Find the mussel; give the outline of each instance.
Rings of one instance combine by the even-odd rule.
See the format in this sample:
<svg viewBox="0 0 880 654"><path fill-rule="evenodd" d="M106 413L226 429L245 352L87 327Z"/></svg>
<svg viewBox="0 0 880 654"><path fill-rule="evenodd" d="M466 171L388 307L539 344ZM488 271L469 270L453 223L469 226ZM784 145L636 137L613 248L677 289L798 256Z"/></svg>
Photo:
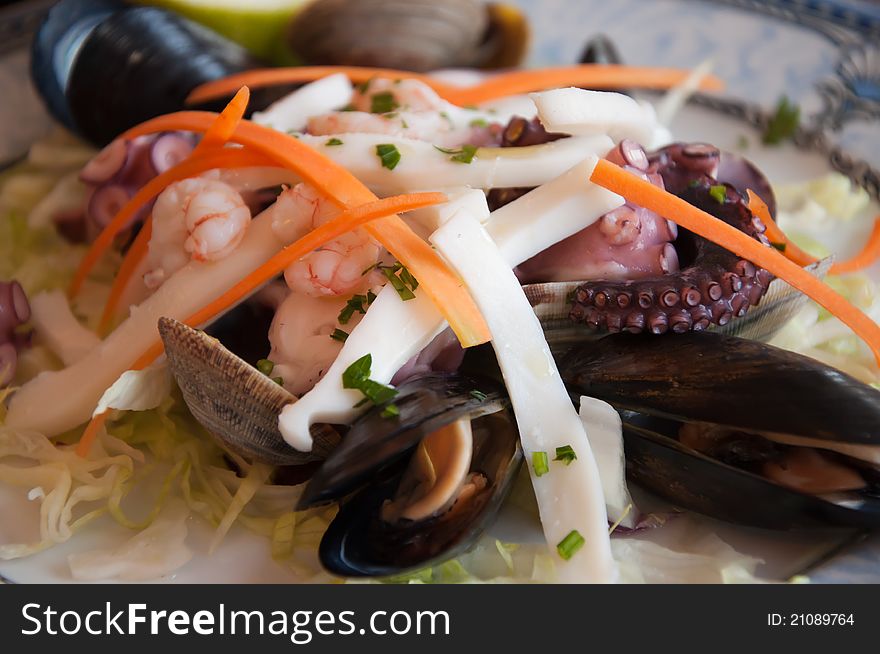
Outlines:
<svg viewBox="0 0 880 654"><path fill-rule="evenodd" d="M153 7L136 7L112 0L62 0L52 8L34 38L32 50L32 78L51 113L59 122L97 145L104 145L126 129L149 118L182 109L188 93L199 84L258 66L257 62L242 48L202 26L171 12Z"/></svg>
<svg viewBox="0 0 880 654"><path fill-rule="evenodd" d="M619 334L576 345L561 360L560 372L571 392L603 399L622 411L628 474L633 480L680 507L736 523L775 529L826 527L880 527L880 392L844 374L806 357L754 341L707 332L695 332L658 338Z"/></svg>
<svg viewBox="0 0 880 654"><path fill-rule="evenodd" d="M528 33L525 17L518 9L507 5L487 5L479 0L410 0L403 2L396 0L315 0L299 12L288 28L287 38L290 49L308 64L358 65L424 71L454 67L508 67L517 65L524 55Z"/></svg>
<svg viewBox="0 0 880 654"><path fill-rule="evenodd" d="M510 489L522 459L517 430L502 385L483 377L432 374L413 379L400 386L393 401L398 415L390 416L379 406L357 419L339 446L323 462L305 488L297 508L304 509L353 496L345 500L321 541L319 552L322 563L329 572L345 576L389 576L407 573L455 556L468 549L492 521Z"/></svg>

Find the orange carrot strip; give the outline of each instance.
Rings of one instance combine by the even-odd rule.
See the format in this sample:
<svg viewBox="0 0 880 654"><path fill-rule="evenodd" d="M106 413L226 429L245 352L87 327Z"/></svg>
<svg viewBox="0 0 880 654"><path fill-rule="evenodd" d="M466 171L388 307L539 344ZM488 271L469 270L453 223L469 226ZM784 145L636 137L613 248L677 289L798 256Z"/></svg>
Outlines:
<svg viewBox="0 0 880 654"><path fill-rule="evenodd" d="M108 416L108 412L104 412L93 417L87 426L75 450L76 454L81 457L87 457L92 445L97 437L100 430L105 423Z"/></svg>
<svg viewBox="0 0 880 654"><path fill-rule="evenodd" d="M424 75L407 71L377 68L340 66L298 67L254 69L202 84L194 89L186 99L186 103L191 105L226 97L243 85L256 88L316 81L332 74L343 73L354 83L363 83L375 77L384 77L396 79L417 79L428 85L440 94L456 90L453 86Z"/></svg>
<svg viewBox="0 0 880 654"><path fill-rule="evenodd" d="M152 216L148 216L134 241L131 245L123 260L112 286L100 321L98 330L101 335L106 335L111 329L118 305L122 296L138 266L147 254L152 233Z"/></svg>
<svg viewBox="0 0 880 654"><path fill-rule="evenodd" d="M767 227L765 235L773 242L785 246L783 254L792 261L802 266L807 266L819 260L803 250L791 241L778 226L770 215L768 207L758 195L750 189L747 191L749 199L748 208L763 221ZM865 245L859 253L849 259L833 263L829 270L829 274L837 275L860 271L880 259L880 215L875 220L871 233Z"/></svg>
<svg viewBox="0 0 880 654"><path fill-rule="evenodd" d="M828 286L774 249L761 244L748 235L675 196L605 160L600 160L591 177L591 181L626 198L633 203L654 211L664 217L769 271L799 290L824 307L848 326L869 346L880 365L880 326Z"/></svg>
<svg viewBox="0 0 880 654"><path fill-rule="evenodd" d="M209 129L205 133L201 141L191 154L191 157L203 156L212 149L221 147L228 142L244 115L248 104L250 95L248 87L242 86L223 110Z"/></svg>
<svg viewBox="0 0 880 654"><path fill-rule="evenodd" d="M139 190L135 194L107 225L92 244L80 264L69 287L69 295L74 298L79 292L88 275L106 251L110 248L115 237L136 214L138 210L172 183L194 176L211 169L272 165L272 160L258 154L240 149L231 149L195 159L188 159L152 179Z"/></svg>
<svg viewBox="0 0 880 654"><path fill-rule="evenodd" d="M482 315L468 292L428 243L416 235L398 215L383 218L365 226L367 232L393 254L415 277L454 331L463 347L471 347L488 341L492 337ZM277 164L295 172L304 180L330 199L347 208L374 201L376 197L362 182L349 171L292 136L243 120L231 140L259 151L275 160ZM155 132L169 130L204 131L216 115L208 112L179 112L152 119L126 132L125 137L130 138Z"/></svg>
<svg viewBox="0 0 880 654"><path fill-rule="evenodd" d="M880 215L875 220L872 231L867 242L863 248L858 254L847 260L835 263L831 267L829 271L832 274L845 274L855 272L868 267L880 259Z"/></svg>
<svg viewBox="0 0 880 654"><path fill-rule="evenodd" d="M765 236L773 243L783 247L782 253L785 257L803 267L813 264L818 260L804 251L791 241L778 226L773 219L765 202L752 190L748 189L748 207L766 226Z"/></svg>
<svg viewBox="0 0 880 654"><path fill-rule="evenodd" d="M314 81L335 73L344 73L355 83L364 82L375 77L386 77L396 79L416 79L425 83L448 101L461 105L474 104L515 94L565 86L579 86L597 88L631 88L635 87L659 89L671 88L685 80L691 72L676 69L597 64L583 64L576 66L514 71L497 75L478 85L464 88L444 83L425 75L389 69L331 66L279 68L251 70L200 85L187 97L187 104L196 104L228 96L244 84L254 88ZM719 90L724 87L720 79L707 75L700 83L703 90Z"/></svg>
<svg viewBox="0 0 880 654"><path fill-rule="evenodd" d="M460 105L478 104L503 97L548 89L571 86L591 88L614 89L636 88L667 89L685 81L692 72L677 69L598 64L582 64L582 65L534 70L519 70L491 77L481 84L475 86L456 89L454 95L445 99ZM723 84L716 76L705 76L699 84L702 90L722 90Z"/></svg>

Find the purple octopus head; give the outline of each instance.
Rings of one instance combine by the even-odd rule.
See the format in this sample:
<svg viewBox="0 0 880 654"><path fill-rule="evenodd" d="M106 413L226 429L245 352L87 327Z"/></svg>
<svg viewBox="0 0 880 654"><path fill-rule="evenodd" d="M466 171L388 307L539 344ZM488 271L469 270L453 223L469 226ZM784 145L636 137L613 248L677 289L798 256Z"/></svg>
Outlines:
<svg viewBox="0 0 880 654"><path fill-rule="evenodd" d="M647 209L628 203L602 216L593 224L547 249L520 265L515 271L522 283L588 280L586 279L629 280L673 273L679 269L677 252L671 243L677 237L677 226ZM648 172L648 158L643 147L632 141L624 140L606 155L607 159L623 167L632 173L662 188L664 180L656 173Z"/></svg>
<svg viewBox="0 0 880 654"><path fill-rule="evenodd" d="M752 189L766 202L772 216L776 213L775 197L769 182L760 170L748 160L736 154L720 150L713 145L702 143L673 143L649 155L650 170L662 175L667 190L678 195L685 191L686 186L694 180L703 176L711 178L721 183L729 184L744 195L747 189Z"/></svg>

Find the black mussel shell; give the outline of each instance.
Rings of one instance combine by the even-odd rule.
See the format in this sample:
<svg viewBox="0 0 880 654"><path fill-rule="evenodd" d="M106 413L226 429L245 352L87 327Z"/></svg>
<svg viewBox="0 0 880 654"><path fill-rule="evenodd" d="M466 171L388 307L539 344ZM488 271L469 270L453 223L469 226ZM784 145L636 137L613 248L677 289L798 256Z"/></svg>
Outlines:
<svg viewBox="0 0 880 654"><path fill-rule="evenodd" d="M863 444L880 445L880 392L837 370L806 357L758 342L710 332L690 332L659 337L650 335L612 334L596 341L577 344L562 358L560 372L569 390L604 400L620 408L687 421L709 422L753 432L772 432L808 438Z"/></svg>
<svg viewBox="0 0 880 654"><path fill-rule="evenodd" d="M188 93L198 85L258 65L244 49L209 30L174 13L152 7L134 7L104 0L61 0L49 13L34 39L32 57L32 77L53 116L71 129L98 145L106 144L126 129L152 117L182 109Z"/></svg>
<svg viewBox="0 0 880 654"><path fill-rule="evenodd" d="M583 64L622 64L623 61L616 46L610 38L603 34L597 34L589 39L586 43L582 52L579 62Z"/></svg>
<svg viewBox="0 0 880 654"><path fill-rule="evenodd" d="M385 501L393 496L398 480L395 476L368 487L344 504L324 535L319 548L320 561L328 571L342 576L359 577L377 577L398 575L424 568L459 555L471 547L495 517L516 477L522 457L514 421L509 408L477 419L473 421L474 451L471 470L484 474L489 482L486 490L469 499L467 504L438 517L401 524L387 524L378 517Z"/></svg>
<svg viewBox="0 0 880 654"><path fill-rule="evenodd" d="M450 374L431 374L411 379L398 387L398 393L393 402L400 413L395 417L383 417L381 406L369 411L355 421L343 440L328 457L306 486L298 502L297 509L301 510L339 500L366 483L380 472L398 462L415 448L422 439L442 427L464 417L474 417L496 412L508 405L508 400L502 386L488 378Z"/></svg>
<svg viewBox="0 0 880 654"><path fill-rule="evenodd" d="M784 487L757 474L719 461L685 446L674 438L681 423L623 411L623 428L628 478L679 507L732 523L777 530L790 530L833 527L880 528L880 498L866 495L858 508L836 504L816 496Z"/></svg>

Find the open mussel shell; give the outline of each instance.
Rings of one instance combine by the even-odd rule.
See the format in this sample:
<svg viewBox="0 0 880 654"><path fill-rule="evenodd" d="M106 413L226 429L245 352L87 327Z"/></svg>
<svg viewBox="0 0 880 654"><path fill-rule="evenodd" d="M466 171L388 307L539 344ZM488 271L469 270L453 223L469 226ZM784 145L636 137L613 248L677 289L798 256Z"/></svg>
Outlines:
<svg viewBox="0 0 880 654"><path fill-rule="evenodd" d="M159 330L172 373L193 416L227 448L249 459L277 465L298 465L324 459L339 441L339 434L329 425L313 425L312 430L314 444L311 452L301 452L289 446L283 439L278 428L278 416L284 406L296 401L295 397L278 384L223 347L217 339L169 318L160 318Z"/></svg>
<svg viewBox="0 0 880 654"><path fill-rule="evenodd" d="M624 62L614 42L607 36L603 34L595 34L585 44L579 62L583 64L609 64L616 65Z"/></svg>
<svg viewBox="0 0 880 654"><path fill-rule="evenodd" d="M129 127L155 116L180 110L190 90L203 83L258 65L244 49L209 30L174 13L152 7L135 7L107 0L63 0L51 9L35 37L32 50L32 77L53 116L69 128L98 145L104 145Z"/></svg>
<svg viewBox="0 0 880 654"><path fill-rule="evenodd" d="M353 423L345 438L327 458L308 483L299 500L297 509L302 510L341 499L370 480L378 473L399 461L416 447L422 439L443 427L460 419L498 412L509 403L500 383L486 378L447 374L432 374L414 378L398 387L394 402L400 414L393 417L383 417L381 409L372 410L364 414Z"/></svg>
<svg viewBox="0 0 880 654"><path fill-rule="evenodd" d="M345 502L325 533L319 548L320 561L328 571L342 576L377 577L398 575L427 567L459 555L471 547L494 519L515 480L522 458L515 422L511 410L495 399L487 398L482 407L473 411L462 413L462 402L449 397L453 410L432 418L430 428L426 422L412 429L411 441L418 442L433 430L468 416L474 440L469 472L485 479L485 487L468 497L459 498L452 507L426 518L389 522L382 518L382 510L395 495L401 480L400 466L385 467L373 474L369 485ZM384 436L373 437L366 428L381 419L381 409L375 409L360 423L355 423L352 433L360 439L375 439L380 445L388 441ZM392 447L392 459L399 448ZM368 454L378 462L378 455Z"/></svg>
<svg viewBox="0 0 880 654"><path fill-rule="evenodd" d="M757 474L724 463L683 445L674 437L681 423L623 411L623 428L627 475L633 481L679 507L729 522L768 529L787 530L831 527L880 528L880 499L867 495L856 505L843 505L780 485Z"/></svg>
<svg viewBox="0 0 880 654"><path fill-rule="evenodd" d="M560 373L570 391L598 398L625 409L682 420L713 423L753 432L779 434L856 444L880 445L880 392L844 373L804 356L755 341L708 332L690 332L659 337L648 335L613 334L592 342L585 342L572 347L560 362Z"/></svg>
<svg viewBox="0 0 880 654"><path fill-rule="evenodd" d="M290 49L306 63L318 65L352 65L411 70L424 72L441 68L476 66L514 66L524 54L527 30L522 13L507 5L488 7L479 0L357 0L315 0L298 13L288 29L287 38Z"/></svg>

